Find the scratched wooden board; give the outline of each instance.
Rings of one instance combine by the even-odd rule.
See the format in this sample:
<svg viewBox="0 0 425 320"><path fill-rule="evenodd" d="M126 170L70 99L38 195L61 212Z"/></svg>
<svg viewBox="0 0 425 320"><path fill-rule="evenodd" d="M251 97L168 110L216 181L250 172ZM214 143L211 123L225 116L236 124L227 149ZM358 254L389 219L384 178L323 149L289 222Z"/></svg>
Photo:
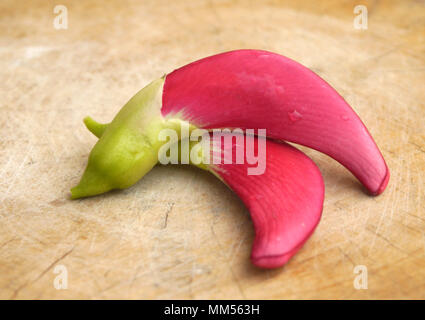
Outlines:
<svg viewBox="0 0 425 320"><path fill-rule="evenodd" d="M64 1L68 9L68 30L53 29L53 8L58 2L7 0L0 3L0 297L8 299L87 298L196 298L246 298L250 299L331 298L425 298L425 215L423 186L425 167L425 60L425 6L423 1L362 1L369 9L368 30L353 29L353 10L358 1L282 2L236 1ZM133 94L150 81L177 67L204 56L237 48L262 48L286 55L312 69L329 82L343 95L365 122L381 149L391 171L391 180L384 194L376 198L367 196L357 181L340 165L322 154L303 148L316 162L322 171L327 186L322 220L310 240L284 268L268 271L257 269L250 264L249 257L254 234L248 211L237 197L211 174L183 166L157 167L132 188L89 199L69 201L69 189L78 182L86 163L88 154L96 139L83 127L82 118L89 114L100 121L108 121ZM368 290L355 290L353 268L364 264L368 271ZM55 268L62 264L68 269L68 290L58 290L54 288Z"/></svg>

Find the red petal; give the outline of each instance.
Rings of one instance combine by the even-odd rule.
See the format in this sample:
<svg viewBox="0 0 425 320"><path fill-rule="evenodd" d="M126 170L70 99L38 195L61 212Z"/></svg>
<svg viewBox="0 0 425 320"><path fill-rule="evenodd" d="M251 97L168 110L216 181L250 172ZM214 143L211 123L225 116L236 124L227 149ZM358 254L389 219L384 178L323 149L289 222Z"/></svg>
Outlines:
<svg viewBox="0 0 425 320"><path fill-rule="evenodd" d="M220 176L224 181L242 200L250 212L254 225L256 235L252 250L251 259L254 265L265 268L275 268L284 265L300 248L312 233L320 220L324 198L324 185L321 173L313 161L300 151L286 143L278 143L267 139L266 150L266 169L263 175L247 175L248 168L257 166L247 164L246 153L244 164L219 164L213 165L209 168ZM233 141L231 145L223 145L221 149L226 156L233 154L234 160L237 142ZM258 138L253 138L256 146ZM215 137L214 142L219 141Z"/></svg>
<svg viewBox="0 0 425 320"><path fill-rule="evenodd" d="M374 195L381 193L385 188L389 178L389 171L379 150L366 128L353 110L333 88L313 72L298 63L278 54L257 50L238 50L209 57L187 65L173 72L166 77L164 88L162 114L167 115L179 114L201 128L265 128L269 137L297 143L316 149L330 156L348 168L365 186Z"/></svg>

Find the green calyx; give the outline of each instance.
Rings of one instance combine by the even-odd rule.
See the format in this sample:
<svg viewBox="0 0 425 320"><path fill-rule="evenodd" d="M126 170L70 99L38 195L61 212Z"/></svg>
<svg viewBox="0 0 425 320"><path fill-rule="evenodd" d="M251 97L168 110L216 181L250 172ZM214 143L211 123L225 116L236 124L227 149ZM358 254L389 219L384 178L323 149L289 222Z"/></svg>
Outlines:
<svg viewBox="0 0 425 320"><path fill-rule="evenodd" d="M102 136L108 125L109 124L102 124L97 122L93 119L90 117L88 116L83 119L83 121L84 123L90 132L92 132L95 136L99 138Z"/></svg>
<svg viewBox="0 0 425 320"><path fill-rule="evenodd" d="M161 146L167 142L158 139L161 129L174 129L179 135L182 121L178 119L166 119L161 115L162 91L165 78L160 78L144 88L128 101L116 116L110 124L101 124L88 117L84 119L85 126L99 139L91 151L86 169L78 185L71 189L71 198L74 199L102 194L113 189L122 189L127 188L134 184L155 166L158 162L158 156Z"/></svg>

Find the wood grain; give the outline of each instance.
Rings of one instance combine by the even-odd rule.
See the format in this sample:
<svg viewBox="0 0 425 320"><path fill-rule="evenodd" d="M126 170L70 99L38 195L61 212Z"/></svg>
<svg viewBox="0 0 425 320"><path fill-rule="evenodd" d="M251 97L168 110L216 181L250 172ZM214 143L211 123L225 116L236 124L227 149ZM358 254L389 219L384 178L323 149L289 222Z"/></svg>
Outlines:
<svg viewBox="0 0 425 320"><path fill-rule="evenodd" d="M369 29L362 31L353 29L353 9L358 1L157 1L63 1L68 9L69 21L68 30L54 30L53 25L53 8L58 2L5 0L0 3L0 296L5 299L92 298L196 298L288 299L297 298L425 298L425 210L424 206L425 138L425 6L423 1L362 1L369 9ZM383 152L392 174L388 189L378 198L367 197L358 183L343 167L322 154L303 148L319 165L326 183L326 197L322 221L312 237L298 254L282 269L270 271L255 269L248 260L254 234L248 212L234 194L210 174L184 166L157 167L132 188L89 199L69 201L69 189L78 182L95 140L80 121L88 114L101 121L108 121L133 94L150 81L179 66L204 56L237 48L260 48L284 54L312 69L329 82L343 95L365 122ZM356 290L353 286L355 265L365 265L368 269L368 290ZM67 290L56 290L53 284L57 264L66 266L69 277Z"/></svg>

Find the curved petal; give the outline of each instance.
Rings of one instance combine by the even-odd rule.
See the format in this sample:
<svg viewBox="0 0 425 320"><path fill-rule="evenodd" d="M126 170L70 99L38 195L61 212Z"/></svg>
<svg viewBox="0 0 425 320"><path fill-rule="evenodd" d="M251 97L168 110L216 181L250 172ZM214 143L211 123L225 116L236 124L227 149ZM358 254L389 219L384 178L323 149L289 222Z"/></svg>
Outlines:
<svg viewBox="0 0 425 320"><path fill-rule="evenodd" d="M273 268L282 266L297 252L312 233L320 220L324 198L324 184L320 171L311 159L302 152L286 143L282 143L266 140L265 170L263 174L255 175L248 175L248 169L256 166L247 162L245 151L244 164L212 164L207 168L221 178L241 199L249 210L255 229L255 239L252 249L251 259L254 265L265 268ZM235 152L239 146L237 141L232 141L232 144L222 144L220 151L214 150L216 156L224 153L224 158L230 156L235 158ZM254 146L258 146L258 138L250 137L255 139ZM217 143L217 138L212 138L213 142Z"/></svg>
<svg viewBox="0 0 425 320"><path fill-rule="evenodd" d="M317 75L302 65L281 55L261 50L237 50L216 55L199 60L174 71L166 77L163 94L162 116L180 117L202 128L238 128L267 129L267 137L293 142L313 148L330 156L341 163L355 175L373 195L381 194L388 182L389 174L387 166L378 148L365 126L353 110L333 88Z"/></svg>

